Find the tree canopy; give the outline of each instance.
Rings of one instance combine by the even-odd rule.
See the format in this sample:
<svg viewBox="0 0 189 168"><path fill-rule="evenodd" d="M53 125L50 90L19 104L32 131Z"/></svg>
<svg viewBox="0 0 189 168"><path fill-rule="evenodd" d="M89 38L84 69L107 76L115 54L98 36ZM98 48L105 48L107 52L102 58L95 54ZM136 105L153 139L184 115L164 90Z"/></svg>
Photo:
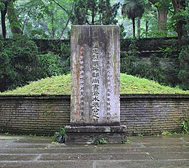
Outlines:
<svg viewBox="0 0 189 168"><path fill-rule="evenodd" d="M119 1L111 0L0 0L1 20L1 33L4 38L9 37L15 34L26 34L30 37L35 38L64 39L69 38L70 27L74 24L89 24L87 25L101 24L105 25L112 24L122 25L127 37L130 37L135 34L135 19L138 18L137 23L139 37L154 37L177 36L182 39L183 34L186 34L183 28L186 23L185 18L186 12L186 8L188 4L188 0L117 0ZM133 28L133 33L131 34L131 30ZM131 18L132 24L129 22Z"/></svg>
<svg viewBox="0 0 189 168"><path fill-rule="evenodd" d="M189 39L189 0L0 0L1 22L0 49L0 85L7 89L14 88L23 85L27 82L45 77L69 72L69 57L70 55L69 44L64 45L61 43L58 45L52 45L52 51L48 50L42 54L36 44L30 39L49 39L58 41L53 39L69 39L70 30L72 25L76 24L83 25L106 25L115 24L120 26L120 35L121 39L134 37L134 39L139 38L174 37L178 37L179 44L173 42L171 46L161 50L165 60L168 60L169 64L168 68L163 67L164 63L160 63L158 57L154 55L150 56L150 65L141 61L138 57L139 53L136 43L131 43L130 49L129 53L121 52L121 72L143 77L154 80L166 85L170 85L174 86L178 85L184 89L189 89L189 47L188 43ZM13 40L2 40L2 38L13 38ZM135 24L137 28L137 37L135 34Z"/></svg>

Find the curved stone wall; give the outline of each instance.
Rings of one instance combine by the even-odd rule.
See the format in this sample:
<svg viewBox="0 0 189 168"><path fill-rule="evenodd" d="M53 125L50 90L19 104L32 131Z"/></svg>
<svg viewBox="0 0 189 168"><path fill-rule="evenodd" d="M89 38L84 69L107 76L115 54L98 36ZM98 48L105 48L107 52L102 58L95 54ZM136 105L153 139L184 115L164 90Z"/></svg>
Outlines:
<svg viewBox="0 0 189 168"><path fill-rule="evenodd" d="M70 96L66 95L40 95L38 96L0 96L0 132L5 132L17 134L25 134L48 135L53 135L55 131L57 131L63 126L69 124L70 118ZM144 135L159 134L164 131L169 131L173 132L177 131L181 131L182 125L182 119L189 115L189 95L140 95L135 94L131 95L120 95L121 103L120 111L121 113L121 123L127 125L128 134L131 135L146 134Z"/></svg>

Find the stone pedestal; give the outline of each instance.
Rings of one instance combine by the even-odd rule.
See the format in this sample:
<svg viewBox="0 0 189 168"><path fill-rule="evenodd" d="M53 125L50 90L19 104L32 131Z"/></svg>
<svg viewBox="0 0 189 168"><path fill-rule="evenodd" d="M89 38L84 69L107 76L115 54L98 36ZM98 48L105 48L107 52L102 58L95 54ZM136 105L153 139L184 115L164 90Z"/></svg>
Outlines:
<svg viewBox="0 0 189 168"><path fill-rule="evenodd" d="M111 136L115 135L117 129L117 134L121 134L116 136L121 138L123 133L125 133L125 128L120 126L120 51L119 30L119 26L100 26L97 25L93 26L73 26L71 33L71 80L72 84L71 99L71 114L70 119L71 127L69 126L66 127L66 133L68 137L66 142L72 141L74 136L83 136L87 137L87 134L90 134L86 140L86 142L90 141L92 137L111 135ZM98 130L101 132L94 132L94 130ZM118 127L111 127L116 126Z"/></svg>
<svg viewBox="0 0 189 168"><path fill-rule="evenodd" d="M87 144L93 144L96 138L101 138L105 139L107 143L120 143L126 139L126 127L125 125L121 125L119 126L66 126L66 135L67 135L66 139L66 143L71 144L77 143L78 144L82 144L86 143Z"/></svg>

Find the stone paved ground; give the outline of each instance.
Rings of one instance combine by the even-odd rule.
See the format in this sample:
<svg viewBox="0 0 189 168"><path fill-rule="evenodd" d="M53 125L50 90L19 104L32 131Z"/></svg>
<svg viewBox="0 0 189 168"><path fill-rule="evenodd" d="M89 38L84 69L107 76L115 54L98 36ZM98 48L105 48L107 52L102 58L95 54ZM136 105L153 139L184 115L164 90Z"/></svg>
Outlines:
<svg viewBox="0 0 189 168"><path fill-rule="evenodd" d="M162 137L128 137L129 143L124 144L104 145L100 145L96 146L94 145L55 145L51 144L52 138L40 137L12 136L0 135L0 168L69 168L189 168L189 135L164 136Z"/></svg>

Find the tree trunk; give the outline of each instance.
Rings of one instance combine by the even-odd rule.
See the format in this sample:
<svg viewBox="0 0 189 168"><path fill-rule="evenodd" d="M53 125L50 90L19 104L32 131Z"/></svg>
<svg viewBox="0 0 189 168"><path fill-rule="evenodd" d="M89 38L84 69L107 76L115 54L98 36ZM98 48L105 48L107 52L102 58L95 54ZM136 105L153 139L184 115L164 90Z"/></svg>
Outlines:
<svg viewBox="0 0 189 168"><path fill-rule="evenodd" d="M148 25L148 21L146 19L146 39L148 36L148 27L149 29Z"/></svg>
<svg viewBox="0 0 189 168"><path fill-rule="evenodd" d="M164 8L160 6L161 7L156 8L158 9L158 30L162 31L167 32L167 20L168 9ZM167 33L164 35L166 36Z"/></svg>
<svg viewBox="0 0 189 168"><path fill-rule="evenodd" d="M167 32L167 18L168 10L168 6L161 4L161 1L159 0L149 0L154 6L155 4L156 9L157 7L158 13L158 30L162 31ZM160 5L156 5L156 3L160 3ZM165 36L167 36L167 33L165 33Z"/></svg>
<svg viewBox="0 0 189 168"><path fill-rule="evenodd" d="M55 33L54 20L54 14L52 10L51 12L51 20L52 30L51 28L52 34L52 39L56 38L55 37Z"/></svg>
<svg viewBox="0 0 189 168"><path fill-rule="evenodd" d="M96 24L95 23L95 10L93 6L92 11L92 25Z"/></svg>
<svg viewBox="0 0 189 168"><path fill-rule="evenodd" d="M11 0L8 5L7 9L8 17L11 29L12 34L23 34L22 29L21 31L21 26L18 20L14 7L13 0Z"/></svg>
<svg viewBox="0 0 189 168"><path fill-rule="evenodd" d="M138 38L140 38L141 30L140 31L141 23L141 19L139 17L137 21L137 26Z"/></svg>
<svg viewBox="0 0 189 168"><path fill-rule="evenodd" d="M135 39L135 18L132 18L133 30L133 36Z"/></svg>
<svg viewBox="0 0 189 168"><path fill-rule="evenodd" d="M7 7L7 2L5 2L5 7L4 11L1 11L1 25L2 31L2 35L5 40L6 37L6 21L5 23L6 19Z"/></svg>
<svg viewBox="0 0 189 168"><path fill-rule="evenodd" d="M183 25L187 23L183 20L178 19L176 25L177 32L178 36L179 44L182 45L182 38L183 34L187 33L187 32L183 30ZM186 5L185 4L185 0L172 0L172 2L174 9L174 13L176 14L180 12L180 10L181 10L185 9Z"/></svg>

